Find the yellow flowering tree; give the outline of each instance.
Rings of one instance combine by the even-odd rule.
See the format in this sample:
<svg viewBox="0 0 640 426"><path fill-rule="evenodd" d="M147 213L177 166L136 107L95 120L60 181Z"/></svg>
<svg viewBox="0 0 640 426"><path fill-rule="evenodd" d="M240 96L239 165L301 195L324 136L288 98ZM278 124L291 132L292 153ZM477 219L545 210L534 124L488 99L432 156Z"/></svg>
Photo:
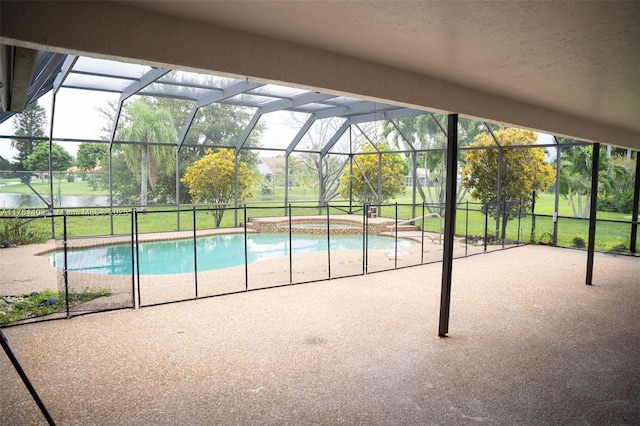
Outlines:
<svg viewBox="0 0 640 426"><path fill-rule="evenodd" d="M369 144L361 150L364 155L354 155L354 163L351 170L347 166L343 171L339 180L341 185L340 195L347 200L351 196L353 200L365 203L380 204L405 193L404 183L406 171L406 162L399 154L386 152L384 144L378 144L375 148ZM381 177L381 199L378 201L378 187L379 157L378 152L384 152L380 155ZM349 182L352 173L351 186Z"/></svg>
<svg viewBox="0 0 640 426"><path fill-rule="evenodd" d="M501 206L503 219L500 239L504 237L507 223L521 206L523 212L531 209L531 195L533 191L539 192L547 190L555 180L555 170L544 161L544 148L536 148L537 134L532 131L509 128L503 128L493 133L502 148L502 160L500 194ZM466 152L466 164L462 171L462 186L468 190L472 198L487 203L491 206L496 206L498 199L498 174L499 152L492 136L486 132L476 135L474 142L470 147L483 149L474 149ZM510 148L516 146L525 148Z"/></svg>
<svg viewBox="0 0 640 426"><path fill-rule="evenodd" d="M205 155L188 167L181 181L188 186L189 192L194 202L203 202L215 204L222 208L230 201L234 199L235 193L235 177L234 154L232 149L222 149L215 151L208 149ZM245 162L238 161L238 201L252 196L251 189L253 185L253 179L251 171ZM225 210L221 208L213 211L215 226L219 227Z"/></svg>

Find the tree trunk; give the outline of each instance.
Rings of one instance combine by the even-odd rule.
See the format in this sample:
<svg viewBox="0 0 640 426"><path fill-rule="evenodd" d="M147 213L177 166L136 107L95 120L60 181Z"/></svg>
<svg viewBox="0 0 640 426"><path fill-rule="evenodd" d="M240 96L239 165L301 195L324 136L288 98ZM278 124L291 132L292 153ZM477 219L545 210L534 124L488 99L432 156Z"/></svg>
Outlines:
<svg viewBox="0 0 640 426"><path fill-rule="evenodd" d="M215 225L216 228L219 228L220 225L223 217L224 211L225 210L221 208L213 211L212 213L214 217ZM216 206L216 208L220 207L221 206Z"/></svg>
<svg viewBox="0 0 640 426"><path fill-rule="evenodd" d="M503 212L502 219L501 230L501 234L499 238L500 240L504 240L506 237L506 232L507 226L509 219L510 214L506 213Z"/></svg>
<svg viewBox="0 0 640 426"><path fill-rule="evenodd" d="M590 200L591 198L591 194L588 195L587 198L585 202L584 216L582 217L586 218L588 217L590 209L590 204L591 204Z"/></svg>
<svg viewBox="0 0 640 426"><path fill-rule="evenodd" d="M568 198L573 212L573 216L576 217L578 217L578 213L577 213L574 201L573 196L572 194L568 194Z"/></svg>
<svg viewBox="0 0 640 426"><path fill-rule="evenodd" d="M140 199L141 211L146 211L148 192L148 175L149 169L148 146L144 143L141 147L141 167L140 174L141 172L140 189Z"/></svg>
<svg viewBox="0 0 640 426"><path fill-rule="evenodd" d="M582 202L582 194L580 190L577 191L578 205L578 212L579 216L578 217L582 218L584 217L583 213Z"/></svg>

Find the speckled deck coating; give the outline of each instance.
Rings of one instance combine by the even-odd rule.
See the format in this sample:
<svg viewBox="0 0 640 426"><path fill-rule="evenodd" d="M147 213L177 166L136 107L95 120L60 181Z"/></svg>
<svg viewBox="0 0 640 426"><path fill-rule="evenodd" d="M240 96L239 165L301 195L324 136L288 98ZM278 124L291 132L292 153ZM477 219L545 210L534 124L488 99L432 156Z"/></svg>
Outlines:
<svg viewBox="0 0 640 426"><path fill-rule="evenodd" d="M343 425L366 424L401 425L430 424L640 424L640 258L595 254L594 286L585 286L586 252L535 246L524 247L454 260L449 338L438 338L441 263L388 272L153 307L100 314L2 329L10 344L58 425ZM5 355L0 352L0 425L46 424Z"/></svg>

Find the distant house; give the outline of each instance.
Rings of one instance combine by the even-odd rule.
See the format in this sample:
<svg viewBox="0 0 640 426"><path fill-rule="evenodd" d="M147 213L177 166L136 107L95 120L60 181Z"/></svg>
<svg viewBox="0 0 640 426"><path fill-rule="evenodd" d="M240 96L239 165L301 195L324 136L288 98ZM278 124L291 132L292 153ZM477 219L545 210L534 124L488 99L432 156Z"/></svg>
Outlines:
<svg viewBox="0 0 640 426"><path fill-rule="evenodd" d="M260 161L257 166L260 174L265 177L266 180L271 180L273 175L278 174L283 175L285 171L285 157L260 157Z"/></svg>
<svg viewBox="0 0 640 426"><path fill-rule="evenodd" d="M416 171L416 176L420 186L426 186L427 182L426 173L426 169L424 168L417 168ZM405 176L405 186L409 186L409 187L413 186L413 175L411 172L409 175Z"/></svg>
<svg viewBox="0 0 640 426"><path fill-rule="evenodd" d="M280 186L284 186L285 162L285 157L260 157L260 161L257 166L260 174L265 177L265 180L269 181L273 179L273 176L278 175L282 177L279 181ZM294 176L290 175L289 186L296 186L298 185L297 181Z"/></svg>
<svg viewBox="0 0 640 426"><path fill-rule="evenodd" d="M102 165L100 160L97 160L95 167L91 169L85 170L80 168L76 166L72 166L65 170L69 173L90 172L88 173L94 172L98 172L102 170Z"/></svg>

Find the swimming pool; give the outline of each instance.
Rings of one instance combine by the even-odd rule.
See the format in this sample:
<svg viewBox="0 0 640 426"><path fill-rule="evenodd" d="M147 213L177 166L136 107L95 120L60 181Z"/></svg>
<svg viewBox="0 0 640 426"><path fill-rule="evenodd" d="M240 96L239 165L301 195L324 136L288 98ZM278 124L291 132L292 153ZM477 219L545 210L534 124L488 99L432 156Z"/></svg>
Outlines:
<svg viewBox="0 0 640 426"><path fill-rule="evenodd" d="M139 274L144 275L164 275L194 272L194 248L192 239L182 239L139 243ZM68 271L114 275L132 275L132 251L131 244L116 244L77 250L71 250L67 252ZM251 263L289 255L289 246L291 245L293 254L327 250L327 235L293 234L290 244L288 234L278 234L256 233L247 235L247 262ZM197 237L197 271L207 271L243 265L245 261L244 233ZM337 235L330 238L330 250L362 250L363 236L351 235ZM368 237L368 248L373 249L394 250L395 238L385 236L373 235ZM64 269L64 251L58 251L44 255L49 257L51 265L60 269ZM398 238L398 248L408 247L418 243L413 240Z"/></svg>

